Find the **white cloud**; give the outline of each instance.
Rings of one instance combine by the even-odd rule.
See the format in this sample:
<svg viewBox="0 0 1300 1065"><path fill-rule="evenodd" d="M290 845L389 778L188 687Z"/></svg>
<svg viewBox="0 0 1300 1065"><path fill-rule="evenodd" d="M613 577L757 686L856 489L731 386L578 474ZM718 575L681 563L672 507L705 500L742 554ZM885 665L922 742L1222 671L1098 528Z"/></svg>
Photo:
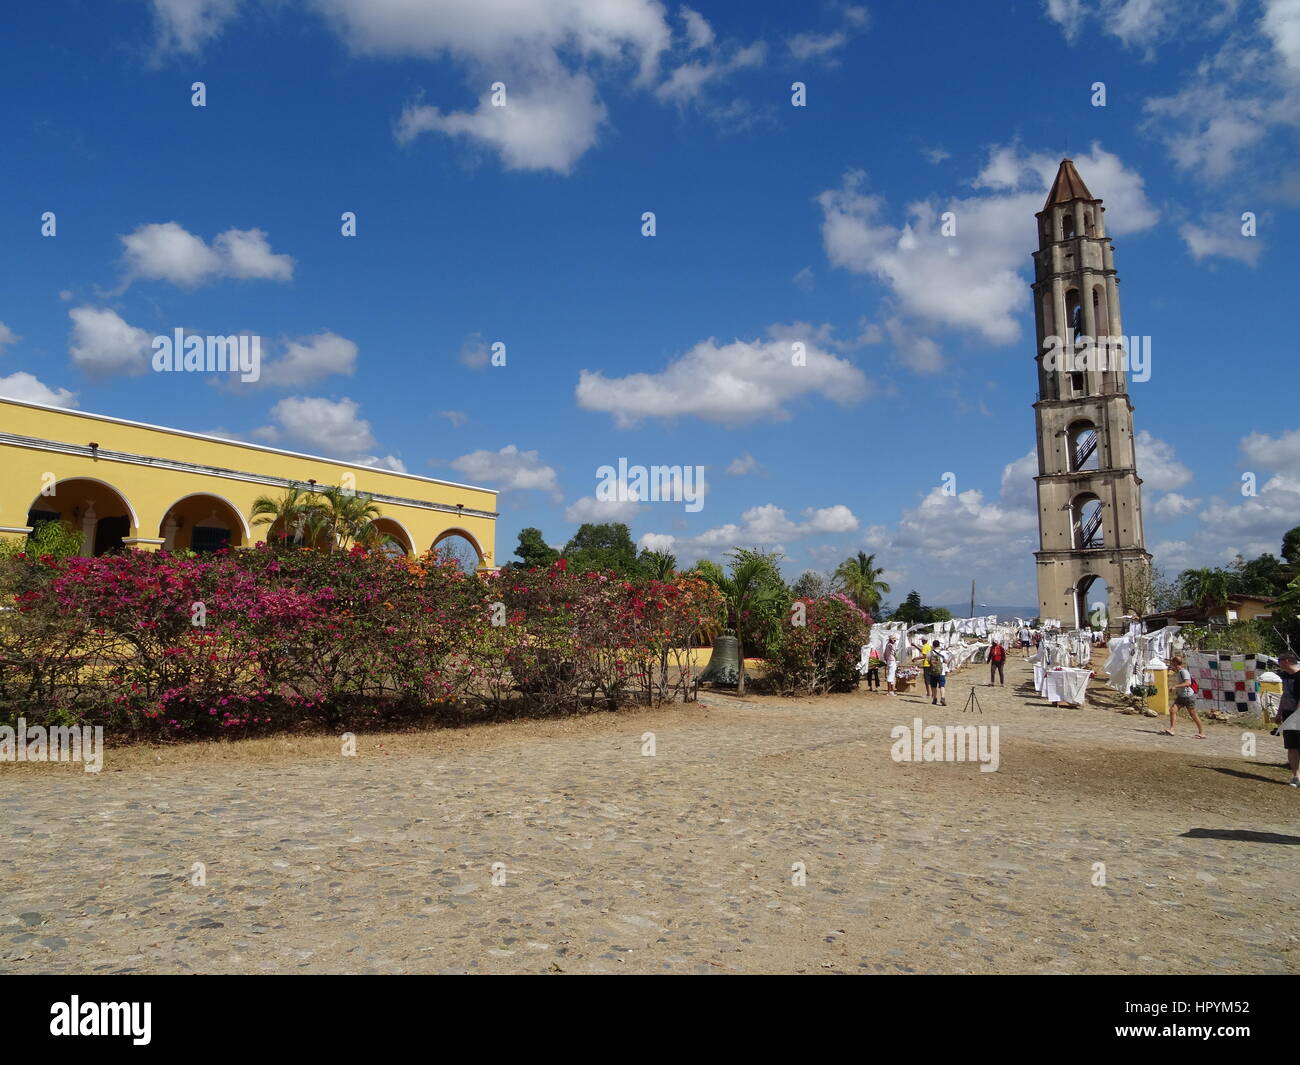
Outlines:
<svg viewBox="0 0 1300 1065"><path fill-rule="evenodd" d="M786 542L817 535L846 533L858 529L859 521L848 506L838 504L823 508L808 507L801 512L802 522L789 518L784 508L771 503L750 508L743 512L739 523L729 523L708 529L688 538L661 533L647 533L641 537L640 544L652 550L673 550L683 561L718 554L736 547L757 546L767 549L782 549Z"/></svg>
<svg viewBox="0 0 1300 1065"><path fill-rule="evenodd" d="M660 101L684 105L699 98L706 86L722 80L738 71L761 66L766 59L766 46L760 41L747 46L735 48L727 57L717 48L709 59L683 62L673 70L655 90L655 95Z"/></svg>
<svg viewBox="0 0 1300 1065"><path fill-rule="evenodd" d="M1083 5L1083 0L1046 0L1045 7L1048 17L1060 25L1065 36L1068 41L1073 41L1076 37L1084 19L1085 11Z"/></svg>
<svg viewBox="0 0 1300 1065"><path fill-rule="evenodd" d="M1161 138L1177 168L1210 185L1236 180L1238 194L1277 199L1286 181L1277 180L1277 160L1288 159L1294 152L1300 92L1300 0L1264 0L1264 18L1236 24L1212 53L1206 54L1175 94L1146 100L1144 130ZM1225 4L1225 16L1206 24L1209 30L1222 29L1236 5Z"/></svg>
<svg viewBox="0 0 1300 1065"><path fill-rule="evenodd" d="M69 346L70 355L77 366L89 373L99 375L119 373L131 376L140 375L149 370L154 335L141 328L131 326L112 309L81 306L68 311L73 326Z"/></svg>
<svg viewBox="0 0 1300 1065"><path fill-rule="evenodd" d="M356 402L346 397L336 401L318 397L288 397L275 404L270 413L275 423L255 430L252 435L270 444L286 443L307 448L311 452L336 457L346 461L403 471L406 467L394 456L376 457L373 453L376 443L370 423L359 416L360 407Z"/></svg>
<svg viewBox="0 0 1300 1065"><path fill-rule="evenodd" d="M598 3L552 0L315 0L314 6L323 13L347 48L358 54L454 61L463 66L476 95L498 80L506 85L506 107L494 107L485 95L474 111L452 111L416 102L405 107L394 133L404 143L428 131L464 138L498 152L506 168L569 173L582 154L595 144L606 113L597 91L595 75L614 78L622 66L634 66L636 84L649 85L672 35L658 0L602 0Z"/></svg>
<svg viewBox="0 0 1300 1065"><path fill-rule="evenodd" d="M1242 439L1239 444L1246 464L1267 469L1282 469L1293 468L1300 465L1300 428L1283 433L1275 438L1258 431L1254 431Z"/></svg>
<svg viewBox="0 0 1300 1065"><path fill-rule="evenodd" d="M454 428L459 428L468 422L469 417L465 412L454 410L437 411L438 416L447 419Z"/></svg>
<svg viewBox="0 0 1300 1065"><path fill-rule="evenodd" d="M268 385L281 386L300 386L309 384L335 374L351 375L354 371L358 349L354 342L328 331L316 335L286 342L281 357L263 362L260 382Z"/></svg>
<svg viewBox="0 0 1300 1065"><path fill-rule="evenodd" d="M6 325L0 321L0 352L6 346L14 343L21 339Z"/></svg>
<svg viewBox="0 0 1300 1065"><path fill-rule="evenodd" d="M698 50L707 48L714 43L714 30L703 16L691 9L683 6L679 8L679 13L684 21L689 50Z"/></svg>
<svg viewBox="0 0 1300 1065"><path fill-rule="evenodd" d="M218 277L288 281L293 277L294 260L289 256L272 252L263 231L230 229L218 235L210 246L175 222L143 224L130 234L120 237L125 250L124 260L129 280L139 278L165 281L185 287L193 287Z"/></svg>
<svg viewBox="0 0 1300 1065"><path fill-rule="evenodd" d="M156 33L156 48L159 54L167 52L197 53L205 43L218 36L224 27L237 13L238 0L152 0L152 4Z"/></svg>
<svg viewBox="0 0 1300 1065"><path fill-rule="evenodd" d="M1179 227L1179 232L1194 259L1198 261L1211 257L1218 257L1234 259L1251 266L1257 265L1261 247L1259 237L1248 237L1242 234L1242 223L1238 215L1229 213L1212 218L1204 225L1188 222Z"/></svg>
<svg viewBox="0 0 1300 1065"><path fill-rule="evenodd" d="M1186 29L1194 31L1218 27L1235 12L1238 0L1046 0L1045 10L1049 18L1060 26L1067 41L1075 43L1081 39L1081 31L1086 25L1094 23L1102 33L1118 39L1124 46L1143 49L1149 59L1153 54L1153 46L1173 36L1175 32Z"/></svg>
<svg viewBox="0 0 1300 1065"><path fill-rule="evenodd" d="M635 500L600 500L593 497L584 497L567 507L564 513L566 521L577 524L590 523L630 522L645 506Z"/></svg>
<svg viewBox="0 0 1300 1065"><path fill-rule="evenodd" d="M649 532L644 534L639 538L638 545L642 550L657 552L674 552L677 538L671 534L665 534Z"/></svg>
<svg viewBox="0 0 1300 1065"><path fill-rule="evenodd" d="M1038 457L1036 448L1032 448L1024 455L1003 467L1000 485L1000 498L1006 504L1020 511L1036 514L1037 508L1036 485L1034 479L1038 474Z"/></svg>
<svg viewBox="0 0 1300 1065"><path fill-rule="evenodd" d="M595 143L607 113L590 78L582 74L554 78L544 84L508 92L508 106L493 106L490 91L482 96L474 112L443 112L434 106L409 104L403 111L394 130L399 143L407 144L426 131L469 138L497 151L507 169L528 170L550 170L563 174L569 173L579 158Z"/></svg>
<svg viewBox="0 0 1300 1065"><path fill-rule="evenodd" d="M1192 471L1176 459L1173 446L1155 437L1147 430L1140 430L1135 437L1136 468L1148 492L1168 492L1186 486L1193 478Z"/></svg>
<svg viewBox="0 0 1300 1065"><path fill-rule="evenodd" d="M750 453L746 452L732 460L724 472L731 476L741 476L762 473L764 468Z"/></svg>
<svg viewBox="0 0 1300 1065"><path fill-rule="evenodd" d="M1144 127L1161 135L1176 168L1211 181L1223 180L1240 167L1244 156L1265 137L1269 123L1269 108L1266 100L1243 95L1232 95L1225 85L1209 80L1198 80L1171 96L1146 100L1144 107L1148 120Z"/></svg>
<svg viewBox="0 0 1300 1065"><path fill-rule="evenodd" d="M480 449L459 457L447 464L477 483L496 488L500 491L540 491L549 493L556 503L563 499L555 469L541 461L538 450L523 451L514 445L506 445L498 451Z"/></svg>
<svg viewBox="0 0 1300 1065"><path fill-rule="evenodd" d="M883 198L863 191L864 174L850 171L840 188L820 193L823 244L830 264L873 277L884 284L907 318L975 334L991 344L1008 344L1018 339L1030 291L1021 273L1029 250L1036 246L1035 213L1040 210L1061 158L1054 153L1024 153L1013 147L996 147L973 185L977 190L993 190L968 197L920 200L908 205L906 222L897 226L885 220L887 206ZM1095 196L1107 200L1109 232L1138 232L1155 224L1158 215L1147 199L1140 176L1125 167L1118 157L1095 144L1089 153L1075 156L1076 165ZM921 369L934 369L942 363L938 346L902 320L894 320L902 361ZM950 211L955 216L956 236L942 236L940 215Z"/></svg>
<svg viewBox="0 0 1300 1065"><path fill-rule="evenodd" d="M1292 71L1300 72L1300 0L1266 0L1264 17L1262 23L1265 31L1271 40L1278 55Z"/></svg>
<svg viewBox="0 0 1300 1065"><path fill-rule="evenodd" d="M75 393L65 389L48 387L31 374L19 371L0 378L0 396L21 401L70 408L76 408L78 404Z"/></svg>
<svg viewBox="0 0 1300 1065"><path fill-rule="evenodd" d="M790 38L787 42L792 57L797 60L805 60L821 56L837 50L847 43L849 38L845 32L839 30L822 34L808 32L800 33Z"/></svg>
<svg viewBox="0 0 1300 1065"><path fill-rule="evenodd" d="M1194 512L1200 504L1200 499L1186 497L1176 492L1169 492L1157 499L1152 505L1153 512L1163 517L1177 517Z"/></svg>
<svg viewBox="0 0 1300 1065"><path fill-rule="evenodd" d="M213 242L213 246L222 264L225 275L236 279L260 279L282 281L292 280L294 261L289 255L272 253L264 231L257 229L244 230L230 229L218 235Z"/></svg>
<svg viewBox="0 0 1300 1065"><path fill-rule="evenodd" d="M804 365L795 365L794 341L783 335L761 340L736 340L720 346L714 337L701 342L658 373L639 373L613 379L598 371L581 370L576 395L581 408L611 413L620 428L630 427L643 418L699 417L703 420L735 425L762 420L783 420L789 417L785 404L801 396L816 393L843 405L859 401L869 393L865 375L848 361L828 353L812 335L804 342ZM784 327L772 327L778 333L785 333Z"/></svg>

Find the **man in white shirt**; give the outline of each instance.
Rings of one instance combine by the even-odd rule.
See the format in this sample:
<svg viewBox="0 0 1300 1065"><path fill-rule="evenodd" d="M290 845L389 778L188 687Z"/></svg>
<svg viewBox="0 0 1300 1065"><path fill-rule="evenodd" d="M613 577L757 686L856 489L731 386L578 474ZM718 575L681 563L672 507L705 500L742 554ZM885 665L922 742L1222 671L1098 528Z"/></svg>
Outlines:
<svg viewBox="0 0 1300 1065"><path fill-rule="evenodd" d="M883 657L886 667L886 675L887 695L892 696L896 695L895 686L897 674L898 662L896 637L890 634L885 647Z"/></svg>

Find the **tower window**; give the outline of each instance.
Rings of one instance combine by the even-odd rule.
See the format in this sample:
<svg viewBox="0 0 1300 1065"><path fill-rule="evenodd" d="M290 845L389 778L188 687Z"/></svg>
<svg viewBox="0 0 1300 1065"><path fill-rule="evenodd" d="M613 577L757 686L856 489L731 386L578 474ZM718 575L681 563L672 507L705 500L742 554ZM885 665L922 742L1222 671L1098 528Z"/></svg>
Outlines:
<svg viewBox="0 0 1300 1065"><path fill-rule="evenodd" d="M1085 380L1084 373L1075 371L1070 374L1071 387L1073 394L1080 395L1084 393L1085 389Z"/></svg>

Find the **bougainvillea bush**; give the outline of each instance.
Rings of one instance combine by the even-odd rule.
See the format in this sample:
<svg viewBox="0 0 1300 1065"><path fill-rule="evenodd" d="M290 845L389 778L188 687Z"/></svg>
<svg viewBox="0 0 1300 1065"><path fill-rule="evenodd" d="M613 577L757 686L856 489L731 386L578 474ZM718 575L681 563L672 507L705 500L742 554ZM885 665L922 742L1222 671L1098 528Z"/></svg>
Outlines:
<svg viewBox="0 0 1300 1065"><path fill-rule="evenodd" d="M607 574L570 572L565 565L471 576L433 556L410 560L356 549L345 554L261 547L194 557L131 551L97 558L18 555L0 560L0 723L24 716L30 724L100 724L131 735L191 737L413 721L432 715L455 721L474 714L549 713L690 695L692 677L685 654L695 633L715 620L721 608L718 592L702 579L632 582Z"/></svg>
<svg viewBox="0 0 1300 1065"><path fill-rule="evenodd" d="M860 680L858 668L862 646L868 642L872 618L847 597L837 593L819 598L797 600L791 618L786 621L779 646L770 654L766 679L776 690L788 694L812 694L847 691L856 688Z"/></svg>

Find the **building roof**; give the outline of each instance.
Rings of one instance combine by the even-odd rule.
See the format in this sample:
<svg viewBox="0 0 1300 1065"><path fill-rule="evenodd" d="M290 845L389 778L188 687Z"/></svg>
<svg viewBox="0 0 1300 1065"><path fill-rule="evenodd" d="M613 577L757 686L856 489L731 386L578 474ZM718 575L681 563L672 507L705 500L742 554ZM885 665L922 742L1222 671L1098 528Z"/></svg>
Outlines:
<svg viewBox="0 0 1300 1065"><path fill-rule="evenodd" d="M338 466L450 487L467 489L498 495L499 490L429 477L379 466L365 464L267 446L231 437L222 437L104 415L67 407L16 399L0 395L0 404L11 404L89 420L150 430L166 434L217 443L292 458L303 458Z"/></svg>
<svg viewBox="0 0 1300 1065"><path fill-rule="evenodd" d="M1064 203L1080 199L1094 201L1094 198L1078 173L1071 158L1062 160L1043 209L1059 203Z"/></svg>

